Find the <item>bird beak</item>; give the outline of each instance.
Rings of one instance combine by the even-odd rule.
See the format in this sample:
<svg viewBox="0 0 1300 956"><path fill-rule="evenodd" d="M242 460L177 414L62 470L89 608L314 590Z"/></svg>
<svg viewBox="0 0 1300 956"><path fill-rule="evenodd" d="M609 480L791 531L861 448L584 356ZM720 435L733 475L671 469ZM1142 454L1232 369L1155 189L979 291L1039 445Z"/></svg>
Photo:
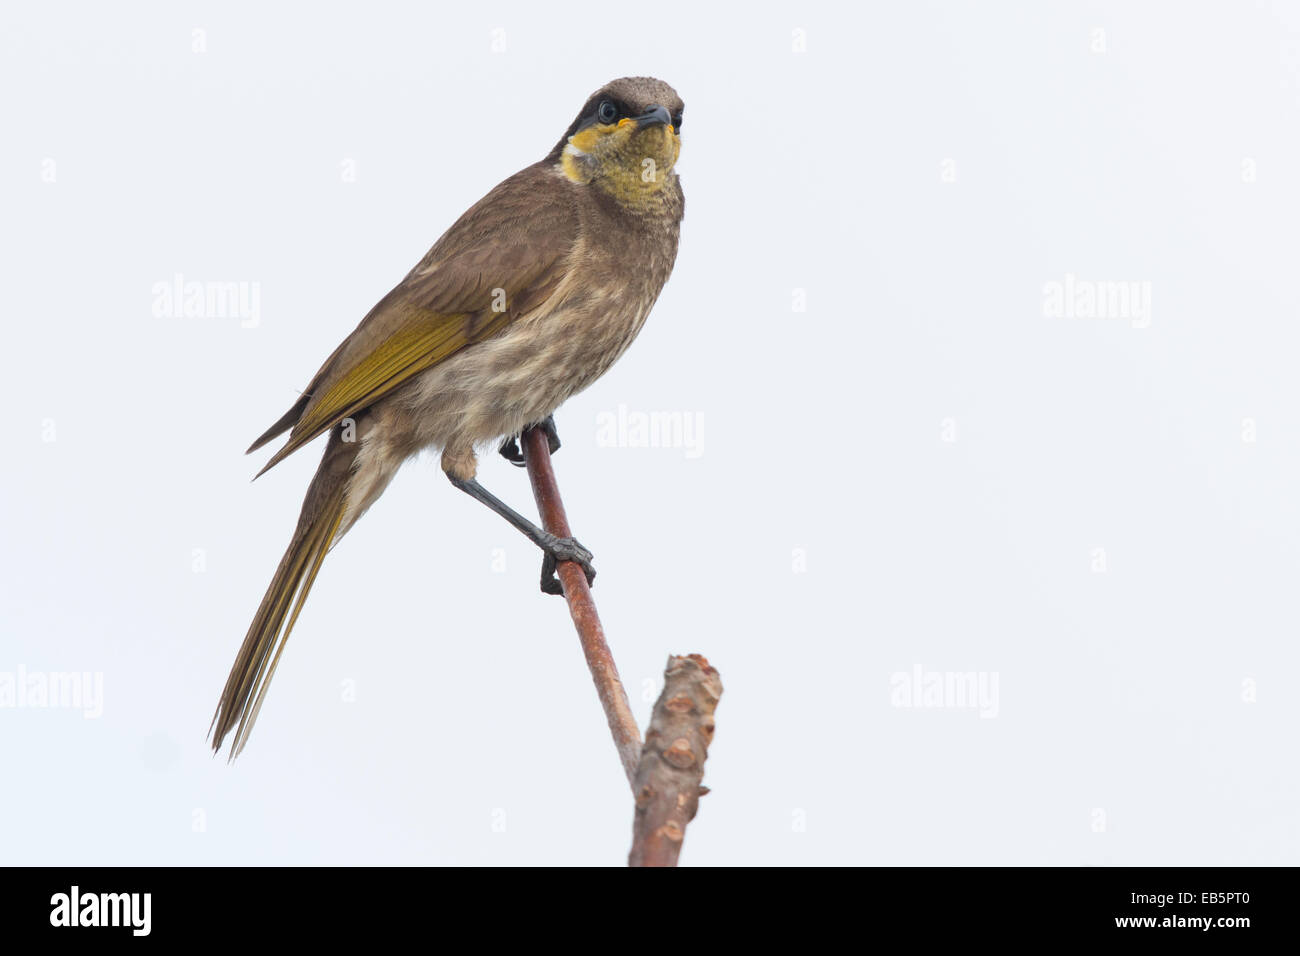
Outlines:
<svg viewBox="0 0 1300 956"><path fill-rule="evenodd" d="M662 106L655 106L651 110L644 114L635 118L634 120L639 128L645 128L654 125L666 125L671 126L671 116L668 110Z"/></svg>

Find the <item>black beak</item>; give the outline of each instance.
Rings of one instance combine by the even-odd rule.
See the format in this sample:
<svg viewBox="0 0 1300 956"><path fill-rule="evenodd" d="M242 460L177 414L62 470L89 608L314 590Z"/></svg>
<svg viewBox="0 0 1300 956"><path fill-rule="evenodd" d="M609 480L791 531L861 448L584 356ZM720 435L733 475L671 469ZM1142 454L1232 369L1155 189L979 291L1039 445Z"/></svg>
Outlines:
<svg viewBox="0 0 1300 956"><path fill-rule="evenodd" d="M654 125L671 125L671 117L669 112L664 106L654 106L651 110L644 114L635 118L638 127L646 127Z"/></svg>

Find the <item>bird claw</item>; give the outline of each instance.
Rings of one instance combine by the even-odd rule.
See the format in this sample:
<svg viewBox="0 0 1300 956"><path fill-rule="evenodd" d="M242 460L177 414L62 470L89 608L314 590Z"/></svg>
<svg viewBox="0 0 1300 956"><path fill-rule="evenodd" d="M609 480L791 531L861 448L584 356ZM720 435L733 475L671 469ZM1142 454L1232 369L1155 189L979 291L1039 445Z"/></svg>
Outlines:
<svg viewBox="0 0 1300 956"><path fill-rule="evenodd" d="M520 439L522 435L516 435L505 438L499 448L499 453L514 465L521 467L526 466L526 458L522 450ZM525 427L524 432L534 429L542 429L547 436L549 452L553 454L561 448L561 444L552 415L542 421Z"/></svg>
<svg viewBox="0 0 1300 956"><path fill-rule="evenodd" d="M526 461L520 446L519 436L511 436L503 440L499 448L499 453L505 458L513 464L519 467L525 467Z"/></svg>
<svg viewBox="0 0 1300 956"><path fill-rule="evenodd" d="M596 572L592 564L592 553L571 537L553 537L548 546L543 546L544 554L541 575L541 590L546 594L563 595L563 589L556 573L558 561L571 561L577 563L583 569L589 586L593 584Z"/></svg>

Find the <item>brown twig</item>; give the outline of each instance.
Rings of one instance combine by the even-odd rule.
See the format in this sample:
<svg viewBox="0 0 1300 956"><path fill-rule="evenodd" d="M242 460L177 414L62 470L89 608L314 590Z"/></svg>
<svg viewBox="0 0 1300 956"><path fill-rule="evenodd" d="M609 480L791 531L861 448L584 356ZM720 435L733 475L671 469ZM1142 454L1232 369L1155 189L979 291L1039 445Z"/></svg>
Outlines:
<svg viewBox="0 0 1300 956"><path fill-rule="evenodd" d="M633 847L629 856L629 866L676 866L687 823L696 815L699 797L708 791L699 785L714 729L714 711L722 690L719 674L701 654L669 657L664 689L654 707L644 748L582 568L572 561L559 562L556 569L597 691L636 801ZM547 435L540 429L525 430L521 442L530 479L544 527L554 535L572 537L552 467Z"/></svg>
<svg viewBox="0 0 1300 956"><path fill-rule="evenodd" d="M676 866L687 824L696 814L699 797L708 791L700 786L707 752L714 730L714 711L723 689L718 673L702 655L670 656L666 670L664 689L655 705L633 786L636 797L633 846L629 858L629 866L658 867Z"/></svg>
<svg viewBox="0 0 1300 956"><path fill-rule="evenodd" d="M577 562L558 562L556 573L563 587L565 597L625 772L635 793L635 776L642 753L640 733L602 628L585 574ZM547 436L541 428L524 431L521 441L532 486L544 527L548 531L562 537L572 536L552 468Z"/></svg>

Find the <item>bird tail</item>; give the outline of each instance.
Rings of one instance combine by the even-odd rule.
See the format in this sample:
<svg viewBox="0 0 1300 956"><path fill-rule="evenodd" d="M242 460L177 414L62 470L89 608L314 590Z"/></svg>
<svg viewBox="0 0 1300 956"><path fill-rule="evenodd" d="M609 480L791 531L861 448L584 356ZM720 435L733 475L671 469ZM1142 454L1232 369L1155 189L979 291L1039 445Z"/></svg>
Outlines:
<svg viewBox="0 0 1300 956"><path fill-rule="evenodd" d="M348 483L360 443L343 441L337 429L331 435L321 463L307 493L293 538L257 611L225 685L210 730L214 750L219 752L228 733L235 731L230 757L232 761L244 748L289 635L327 553L337 537L347 509Z"/></svg>

